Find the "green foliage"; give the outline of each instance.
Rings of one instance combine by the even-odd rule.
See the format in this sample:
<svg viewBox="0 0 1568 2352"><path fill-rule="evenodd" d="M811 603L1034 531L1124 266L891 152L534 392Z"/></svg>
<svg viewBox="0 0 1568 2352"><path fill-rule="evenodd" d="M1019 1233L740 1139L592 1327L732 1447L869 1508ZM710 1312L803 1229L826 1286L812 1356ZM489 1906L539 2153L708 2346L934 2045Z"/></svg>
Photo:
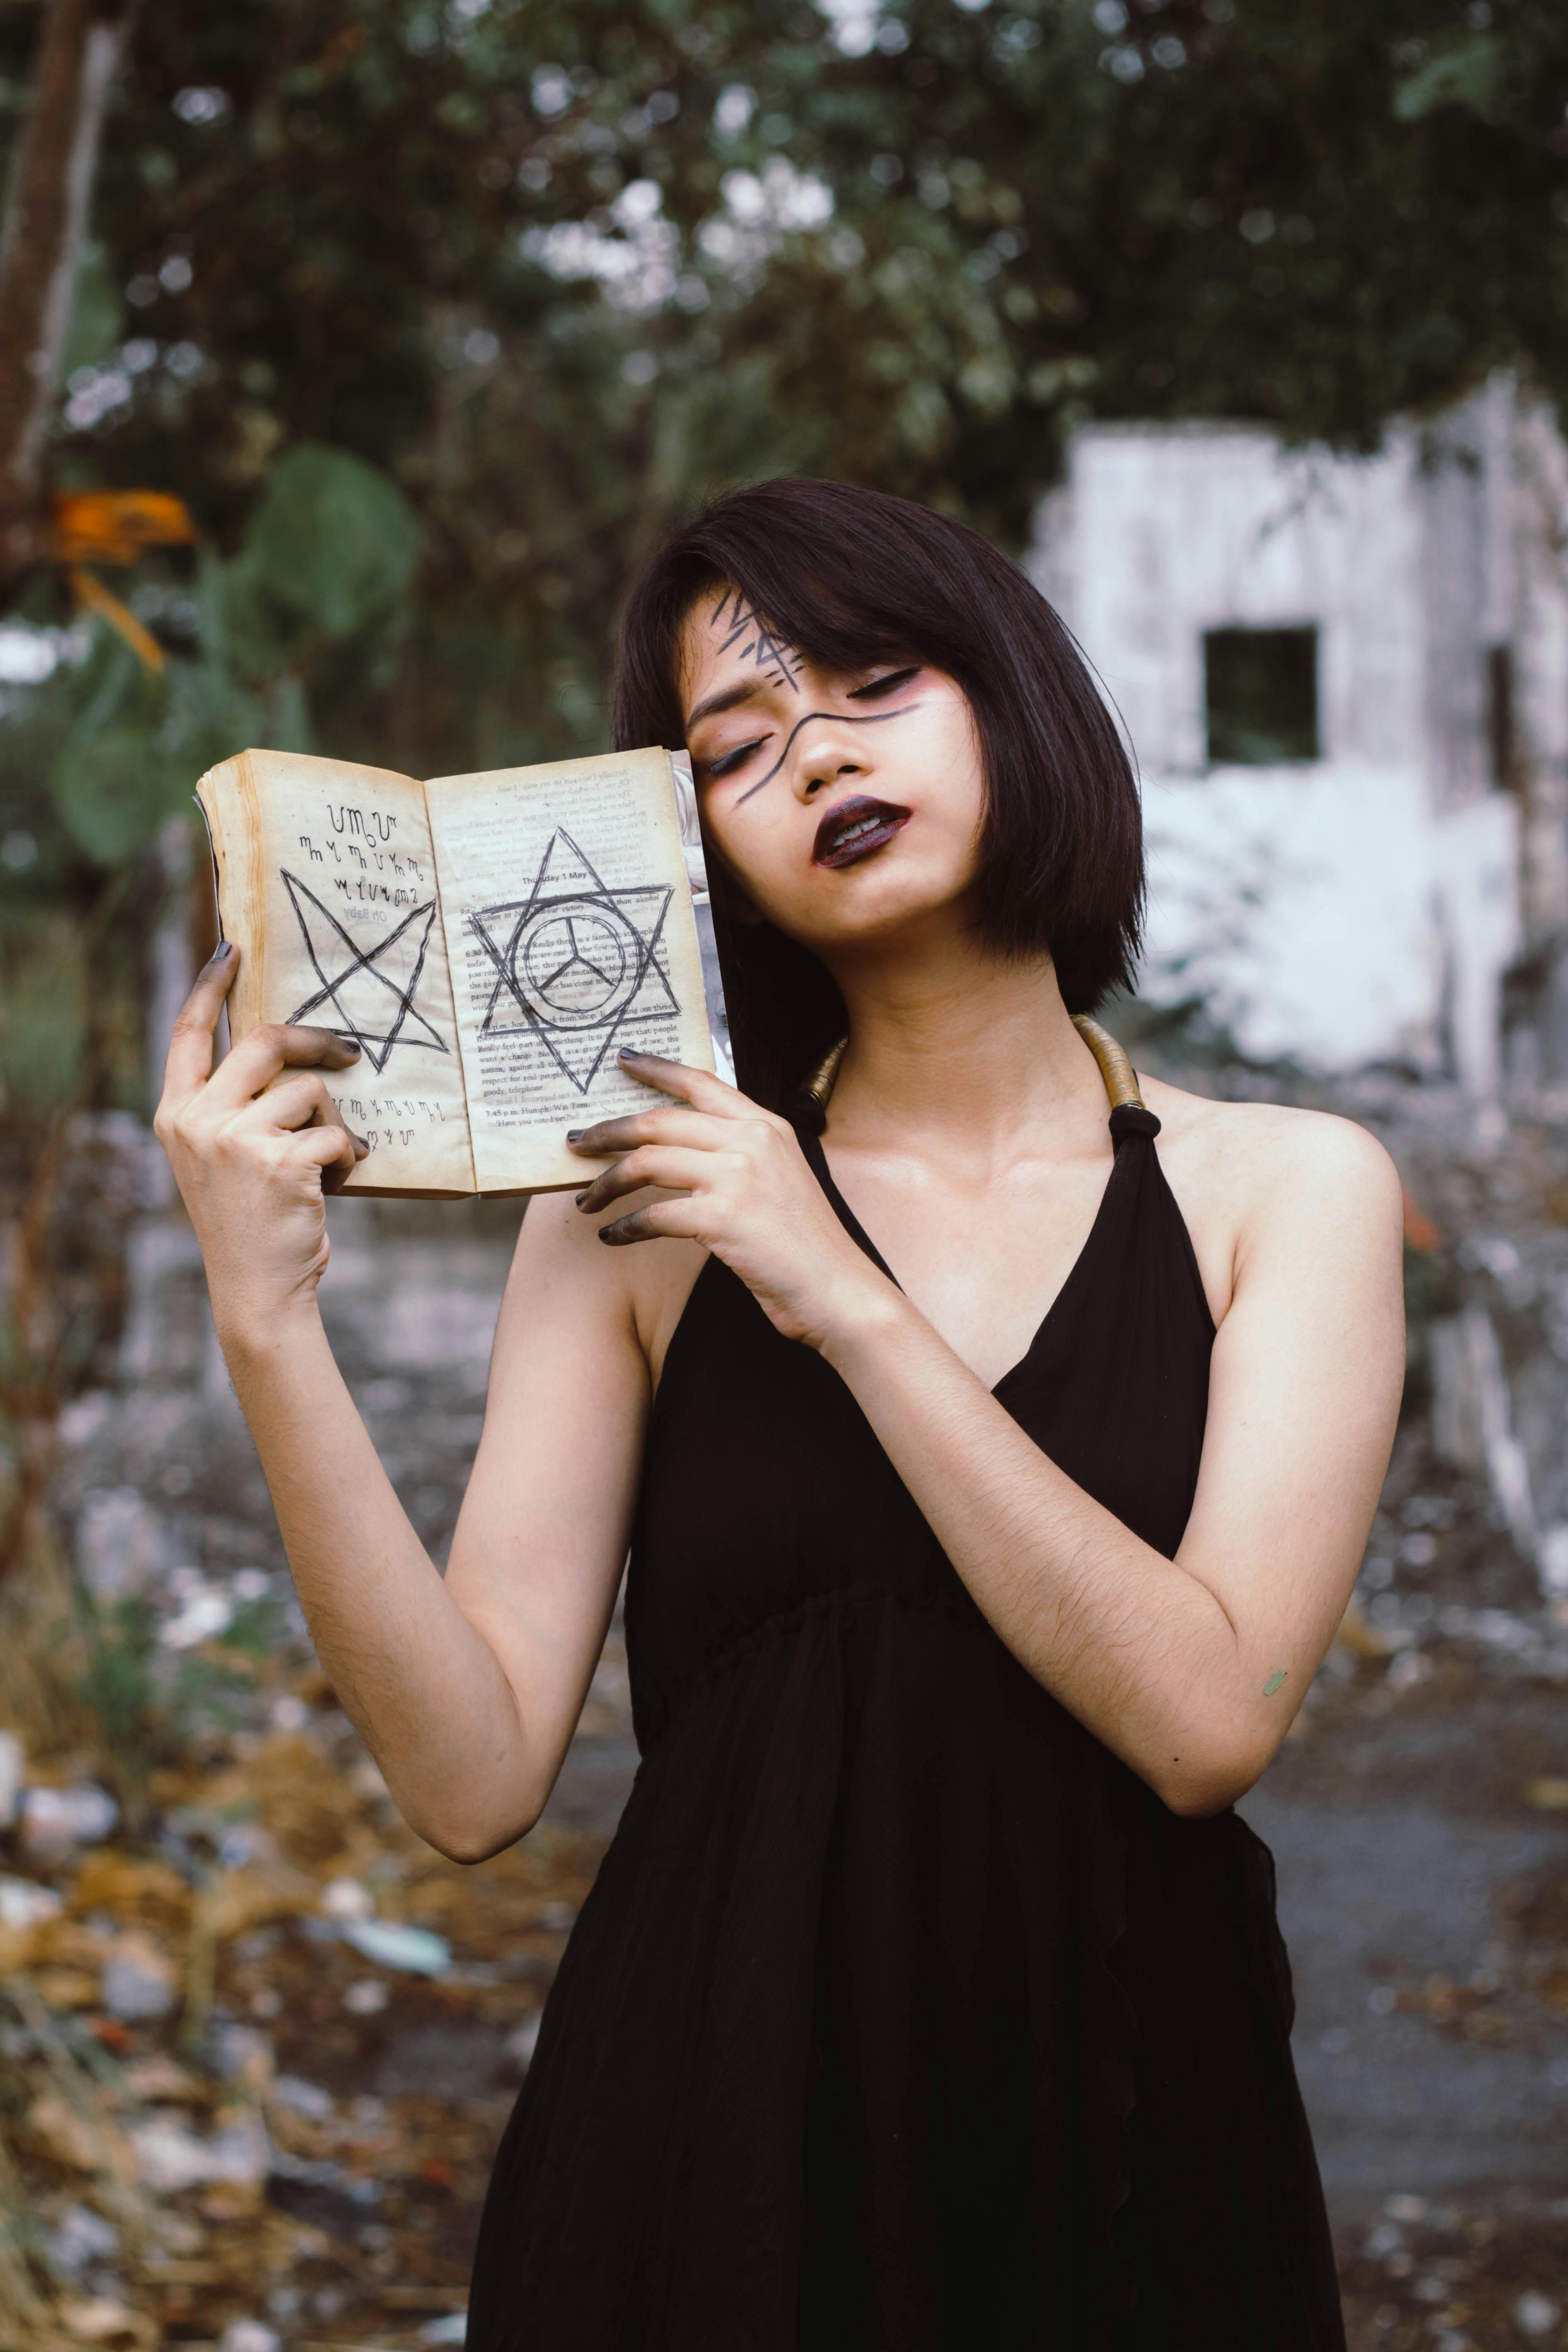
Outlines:
<svg viewBox="0 0 1568 2352"><path fill-rule="evenodd" d="M125 740L72 744L58 780L71 855L131 855L211 757L268 734L428 774L602 744L614 617L638 563L672 518L731 482L793 468L846 477L939 503L1016 549L1083 419L1233 415L1364 450L1397 415L1430 411L1506 365L1568 392L1568 12L1543 0L1387 0L1309 11L1296 0L883 0L858 19L797 0L500 0L443 7L428 0L257 0L243 9L143 12L105 145L93 224L132 340L105 362L100 404L76 394L57 456L60 476L182 494L209 539L194 584L176 559L130 593L171 653L165 705L133 722L158 748L139 768ZM0 79L30 70L34 14L0 10Z"/></svg>
<svg viewBox="0 0 1568 2352"><path fill-rule="evenodd" d="M47 904L7 907L0 929L0 1101L33 1112L47 1112L73 1097L79 1086L88 1038L87 981L78 929L67 908Z"/></svg>
<svg viewBox="0 0 1568 2352"><path fill-rule="evenodd" d="M171 780L154 734L132 720L73 730L55 771L55 798L67 830L90 858L104 867L121 864L143 845L171 810Z"/></svg>
<svg viewBox="0 0 1568 2352"><path fill-rule="evenodd" d="M223 1647L260 1661L275 1654L282 1635L283 1622L279 1602L268 1593L238 1605L223 1640Z"/></svg>
<svg viewBox="0 0 1568 2352"><path fill-rule="evenodd" d="M79 1634L85 1640L89 1663L72 1687L97 1719L118 1797L133 1828L145 1810L148 1773L189 1753L194 1738L207 1727L233 1728L236 1701L254 1688L255 1663L270 1653L279 1637L278 1605L268 1597L245 1605L223 1643L209 1643L196 1652L173 1653L159 1642L160 1615L153 1601L140 1594L104 1602L79 1586L73 1592Z"/></svg>
<svg viewBox="0 0 1568 2352"><path fill-rule="evenodd" d="M88 856L64 821L54 790L57 767L73 734L87 688L137 687L134 668L121 666L119 642L104 631L81 666L61 665L47 683L30 692L0 694L0 1108L44 1123L63 1109L142 1107L146 1094L141 1015L146 943L165 898L164 873L147 852L110 867Z"/></svg>
<svg viewBox="0 0 1568 2352"><path fill-rule="evenodd" d="M173 781L159 741L169 697L164 682L152 677L121 639L100 624L91 651L79 676L80 705L53 768L52 787L56 807L70 838L99 866L121 865L144 845L174 807Z"/></svg>
<svg viewBox="0 0 1568 2352"><path fill-rule="evenodd" d="M1500 89L1505 64L1505 49L1500 38L1485 34L1442 46L1422 67L1395 83L1393 111L1400 121L1414 122L1447 105L1462 105L1484 120L1489 117Z"/></svg>
<svg viewBox="0 0 1568 2352"><path fill-rule="evenodd" d="M190 817L193 784L205 770L251 742L307 751L314 746L310 688L332 659L372 673L405 627L407 593L420 551L420 525L405 493L363 458L322 445L297 444L273 469L229 558L205 548L186 588L173 561L129 589L144 618L162 623L169 656L161 674L151 670L106 622L92 623L85 656L62 662L47 684L0 714L0 905L6 932L0 960L5 1008L0 1018L0 1098L40 1110L120 1093L108 1067L122 1044L114 1014L144 993L138 954L169 888L165 866L152 852L170 818Z"/></svg>
<svg viewBox="0 0 1568 2352"><path fill-rule="evenodd" d="M304 442L292 447L271 472L247 532L244 551L234 572L234 583L244 599L268 599L297 622L334 640L351 636L400 599L409 586L420 551L421 527L405 496L384 473L345 451Z"/></svg>
<svg viewBox="0 0 1568 2352"><path fill-rule="evenodd" d="M1437 1317L1456 1314L1463 1305L1462 1286L1451 1258L1441 1249L1417 1250L1406 1240L1403 1255L1405 1299L1407 1323L1413 1327L1426 1324Z"/></svg>
<svg viewBox="0 0 1568 2352"><path fill-rule="evenodd" d="M602 740L607 641L631 572L668 519L729 482L793 467L845 475L948 505L1015 547L1081 417L1237 414L1365 448L1396 412L1448 399L1500 362L1568 384L1568 15L1538 0L1372 0L1357 10L1302 11L1297 0L1051 0L965 8L953 0L891 0L841 42L807 0L747 10L728 0L542 0L479 8L264 0L247 9L143 25L105 157L98 226L159 357L90 445L112 478L178 488L229 552L245 534L260 474L267 583L232 583L242 675L275 670L285 614L329 636L309 679L318 734L346 751L428 770ZM342 525L297 564L296 491L315 514L330 505L310 471L321 444L377 468L380 499L340 475ZM395 483L417 514L426 551L405 628L346 652L415 544ZM172 102L190 89L221 95L187 121Z"/></svg>
<svg viewBox="0 0 1568 2352"><path fill-rule="evenodd" d="M114 351L123 332L125 308L121 289L106 260L102 247L95 242L87 247L79 270L72 317L63 360L63 372L68 379L73 371L102 362Z"/></svg>
<svg viewBox="0 0 1568 2352"><path fill-rule="evenodd" d="M75 1694L90 1707L111 1753L131 1759L159 1760L167 1740L153 1678L159 1663L156 1612L145 1598L132 1597L102 1605L79 1587L77 1606L89 1643L89 1663L75 1685Z"/></svg>
<svg viewBox="0 0 1568 2352"><path fill-rule="evenodd" d="M419 554L420 528L405 496L384 476L351 454L315 445L299 445L273 470L235 555L227 563L209 551L202 561L194 606L194 646L155 676L106 625L96 625L90 653L72 677L74 715L52 768L51 787L56 812L71 841L99 867L120 868L144 850L170 816L188 811L193 783L206 768L252 741L264 740L276 748L310 749L312 736L304 673L321 646L354 639L393 613L408 588Z"/></svg>

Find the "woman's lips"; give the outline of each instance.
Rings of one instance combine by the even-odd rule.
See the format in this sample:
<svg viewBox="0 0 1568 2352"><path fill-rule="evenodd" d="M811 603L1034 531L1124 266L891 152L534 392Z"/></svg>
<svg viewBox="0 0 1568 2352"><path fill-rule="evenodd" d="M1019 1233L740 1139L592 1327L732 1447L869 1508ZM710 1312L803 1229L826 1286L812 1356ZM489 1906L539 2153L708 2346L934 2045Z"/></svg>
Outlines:
<svg viewBox="0 0 1568 2352"><path fill-rule="evenodd" d="M818 826L814 845L813 864L838 869L861 861L881 848L909 822L911 810L858 794L836 805L825 814Z"/></svg>

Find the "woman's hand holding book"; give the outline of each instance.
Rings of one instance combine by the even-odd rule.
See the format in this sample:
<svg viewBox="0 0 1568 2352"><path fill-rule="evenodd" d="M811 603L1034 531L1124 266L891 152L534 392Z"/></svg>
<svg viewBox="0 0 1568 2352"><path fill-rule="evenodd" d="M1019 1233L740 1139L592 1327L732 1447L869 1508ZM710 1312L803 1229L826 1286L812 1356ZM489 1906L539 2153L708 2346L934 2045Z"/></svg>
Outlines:
<svg viewBox="0 0 1568 2352"><path fill-rule="evenodd" d="M616 1155L576 1199L583 1214L598 1215L625 1196L656 1186L663 1195L600 1227L600 1240L615 1246L665 1237L699 1242L740 1276L781 1334L819 1350L847 1329L888 1323L905 1307L900 1294L845 1231L807 1164L792 1127L709 1072L624 1049L618 1058L626 1073L677 1100L605 1121L568 1136L574 1150L588 1159Z"/></svg>
<svg viewBox="0 0 1568 2352"><path fill-rule="evenodd" d="M212 1056L217 1020L237 969L238 952L226 943L205 967L175 1024L155 1126L200 1242L220 1336L260 1333L302 1301L310 1304L329 1255L322 1193L337 1188L364 1155L366 1147L348 1130L323 1081L322 1071L341 1072L357 1060L359 1049L327 1029L268 1024L253 1031L213 1070Z"/></svg>

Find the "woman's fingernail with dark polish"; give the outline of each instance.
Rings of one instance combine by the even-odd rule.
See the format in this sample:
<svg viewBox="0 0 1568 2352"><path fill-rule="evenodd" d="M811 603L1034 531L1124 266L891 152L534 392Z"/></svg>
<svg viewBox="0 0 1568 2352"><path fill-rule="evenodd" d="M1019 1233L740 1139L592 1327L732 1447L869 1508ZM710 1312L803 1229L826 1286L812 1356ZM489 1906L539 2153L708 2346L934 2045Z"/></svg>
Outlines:
<svg viewBox="0 0 1568 2352"><path fill-rule="evenodd" d="M229 958L233 951L232 941L221 940L209 960L212 964L220 964Z"/></svg>
<svg viewBox="0 0 1568 2352"><path fill-rule="evenodd" d="M599 1228L597 1236L601 1242L614 1245L616 1239L614 1227Z"/></svg>
<svg viewBox="0 0 1568 2352"><path fill-rule="evenodd" d="M569 1143L574 1143L580 1140L587 1130L579 1128L567 1130L566 1139Z"/></svg>
<svg viewBox="0 0 1568 2352"><path fill-rule="evenodd" d="M580 1208L584 1205L588 1196L586 1190L574 1195L574 1204Z"/></svg>
<svg viewBox="0 0 1568 2352"><path fill-rule="evenodd" d="M619 1050L618 1058L625 1062L639 1062L651 1057L633 1049L624 1047Z"/></svg>

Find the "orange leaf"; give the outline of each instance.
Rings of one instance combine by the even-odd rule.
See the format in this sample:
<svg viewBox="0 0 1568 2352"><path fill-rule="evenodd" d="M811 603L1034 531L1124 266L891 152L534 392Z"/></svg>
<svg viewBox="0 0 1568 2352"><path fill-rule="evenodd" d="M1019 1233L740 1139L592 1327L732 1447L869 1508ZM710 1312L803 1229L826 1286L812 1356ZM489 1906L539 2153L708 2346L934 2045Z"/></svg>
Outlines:
<svg viewBox="0 0 1568 2352"><path fill-rule="evenodd" d="M142 551L149 546L190 543L196 536L195 524L182 500L173 495L149 490L60 493L51 499L58 560L68 564L93 561L119 565L135 563Z"/></svg>
<svg viewBox="0 0 1568 2352"><path fill-rule="evenodd" d="M129 608L89 572L73 566L68 576L79 605L99 614L113 627L149 669L161 673L165 664L162 648Z"/></svg>
<svg viewBox="0 0 1568 2352"><path fill-rule="evenodd" d="M1440 1238L1438 1229L1415 1201L1407 1187L1403 1187L1405 1239L1413 1249L1422 1253L1429 1253L1439 1247Z"/></svg>

